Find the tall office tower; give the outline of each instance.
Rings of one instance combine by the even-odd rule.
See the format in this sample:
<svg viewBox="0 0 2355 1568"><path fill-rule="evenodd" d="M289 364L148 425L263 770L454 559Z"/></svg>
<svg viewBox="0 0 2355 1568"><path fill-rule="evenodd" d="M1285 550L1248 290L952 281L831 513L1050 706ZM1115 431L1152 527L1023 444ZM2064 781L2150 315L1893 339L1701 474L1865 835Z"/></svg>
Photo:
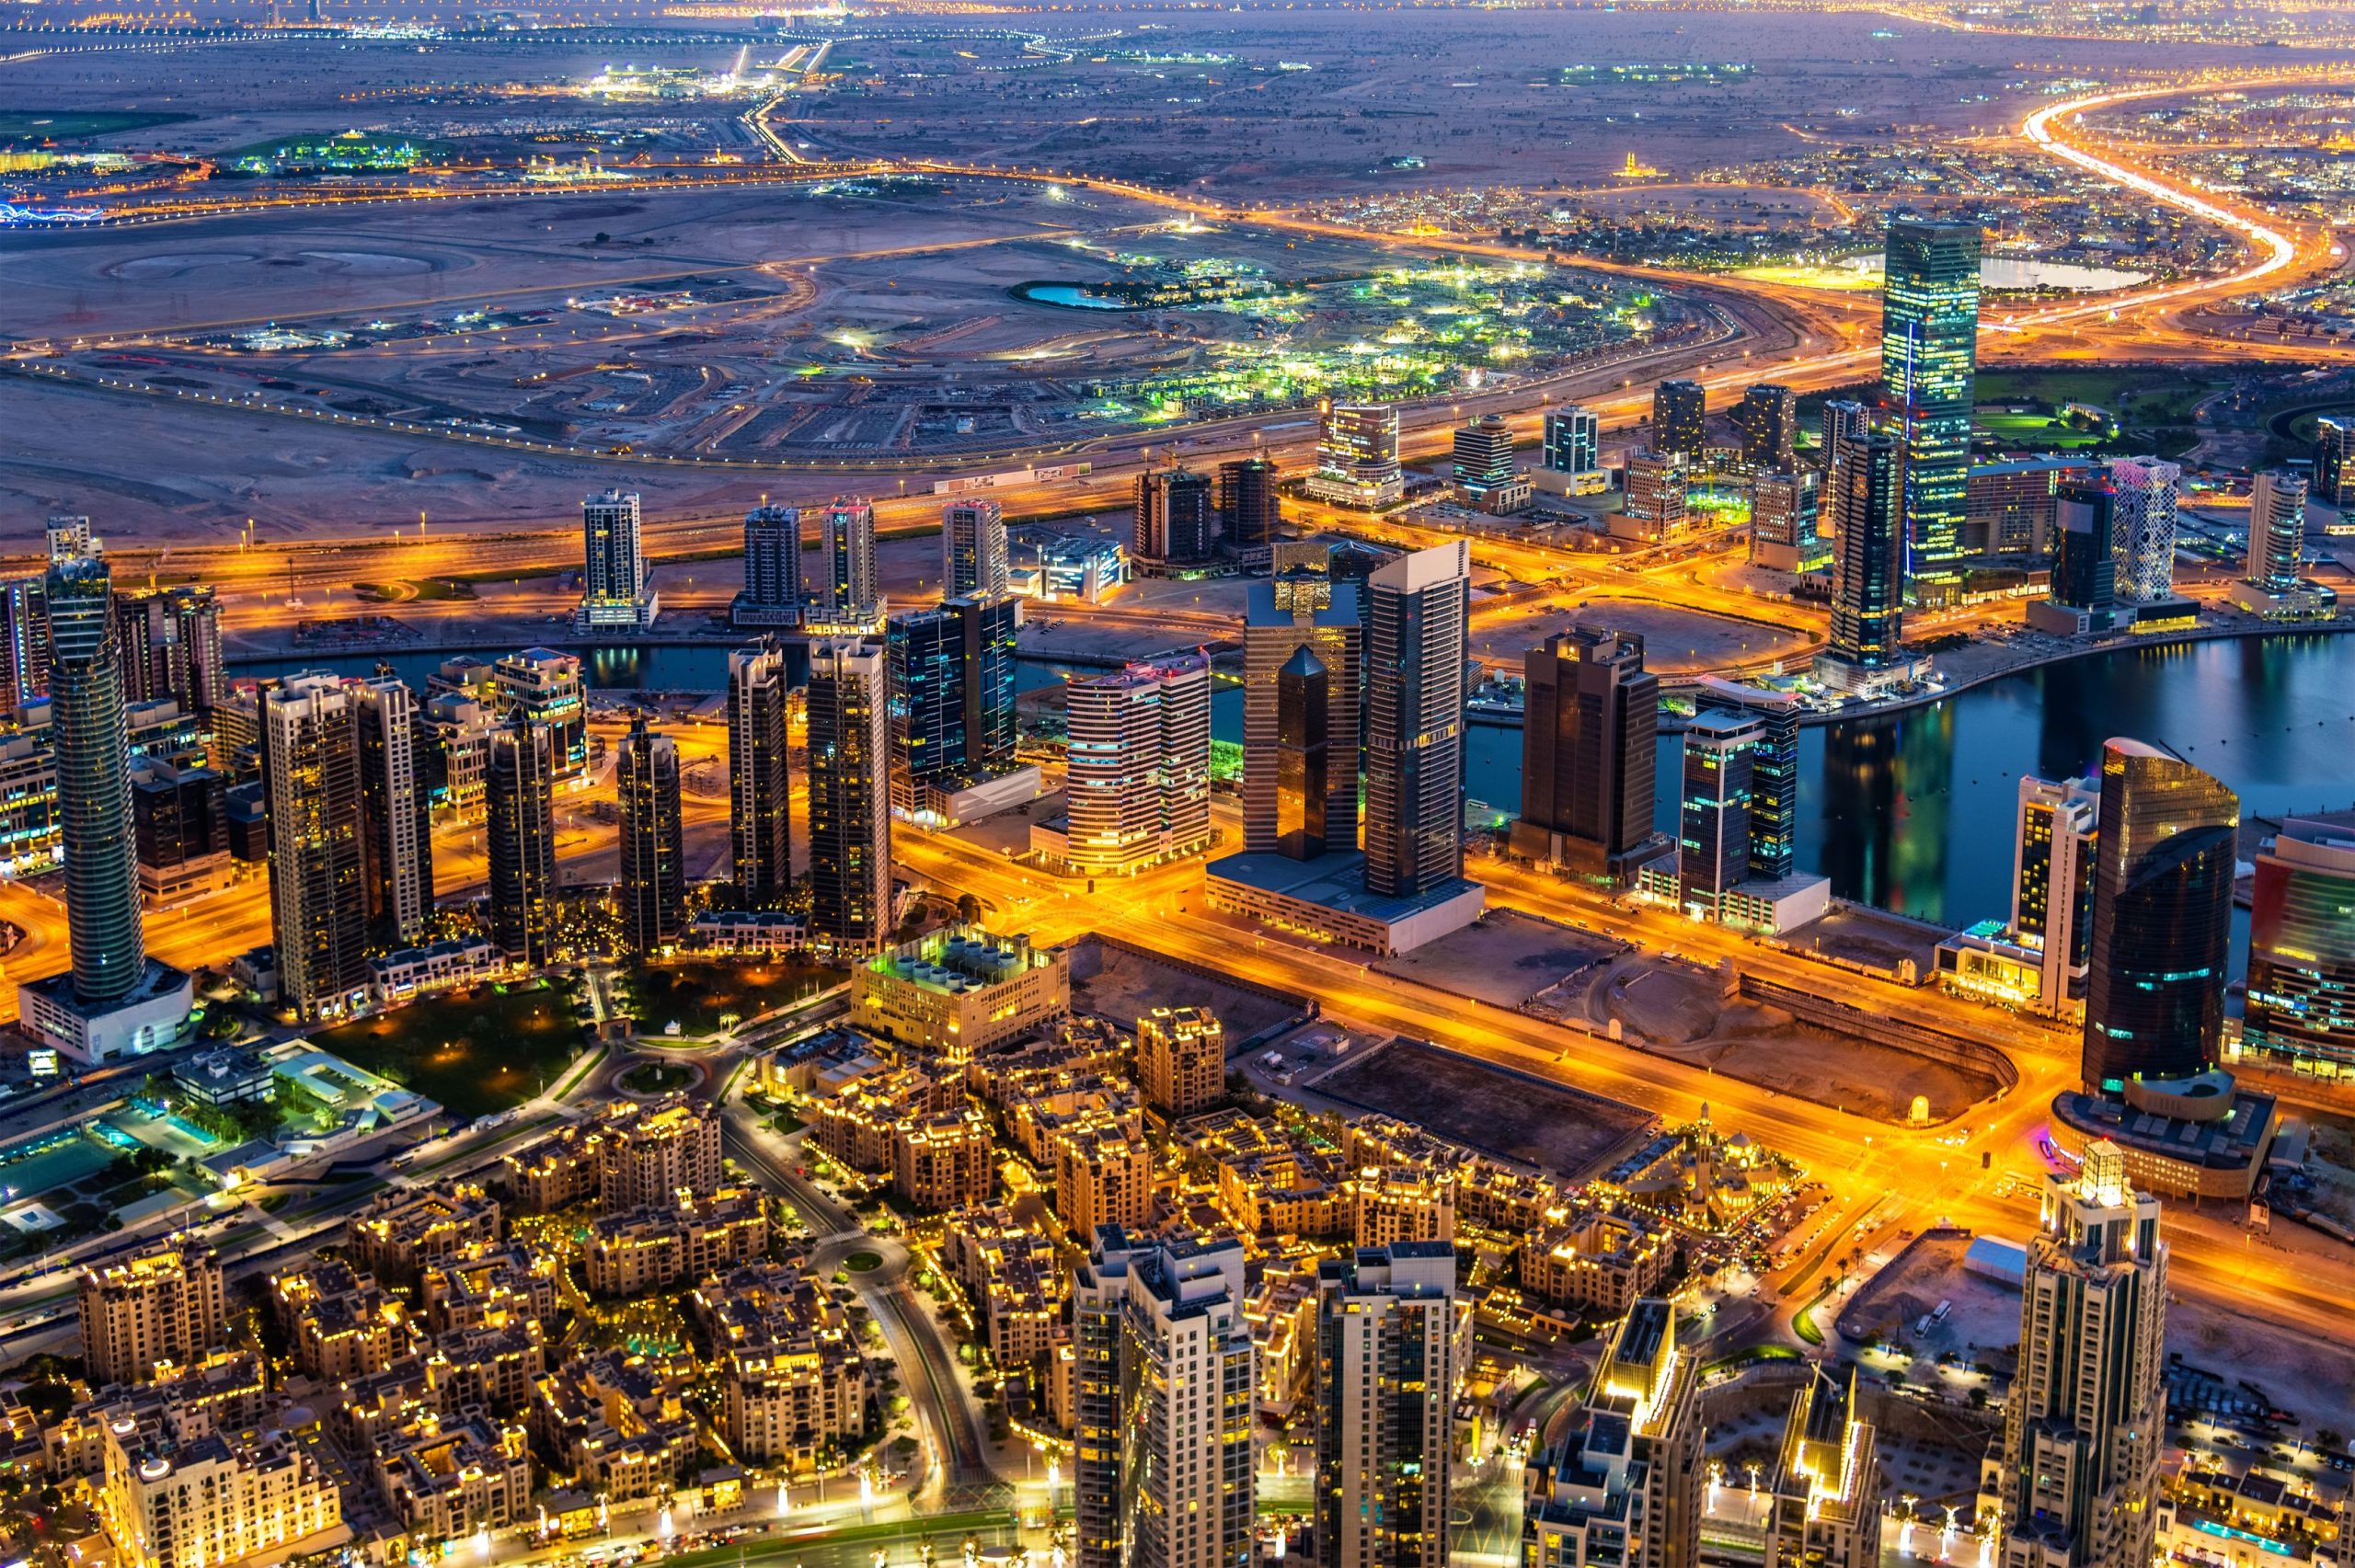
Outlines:
<svg viewBox="0 0 2355 1568"><path fill-rule="evenodd" d="M1800 706L1794 697L1780 692L1747 687L1719 690L1718 697L1732 703L1758 725L1751 749L1750 835L1747 854L1751 877L1774 881L1792 876L1796 870L1796 841L1800 769L1799 755Z"/></svg>
<svg viewBox="0 0 2355 1568"><path fill-rule="evenodd" d="M946 601L942 608L953 616L958 629L961 667L962 725L967 775L976 779L1000 775L1017 766L1019 737L1017 684L1017 635L1021 619L1020 601L1007 594L956 598Z"/></svg>
<svg viewBox="0 0 2355 1568"><path fill-rule="evenodd" d="M1651 525L1649 537L1664 542L1683 530L1689 518L1687 486L1681 459L1648 449L1628 452L1624 466L1623 511L1631 519Z"/></svg>
<svg viewBox="0 0 2355 1568"><path fill-rule="evenodd" d="M1404 1241L1320 1264L1316 1282L1315 1349L1316 1560L1321 1568L1446 1568L1448 1554L1453 1412L1455 1385L1456 1270L1453 1243L1446 1241Z"/></svg>
<svg viewBox="0 0 2355 1568"><path fill-rule="evenodd" d="M344 1013L365 988L369 903L364 880L362 787L355 694L350 682L327 672L300 672L263 694L264 777L270 820L270 881L280 996L304 1021Z"/></svg>
<svg viewBox="0 0 2355 1568"><path fill-rule="evenodd" d="M1504 415L1492 413L1478 416L1453 431L1452 453L1452 476L1458 498L1478 505L1494 491L1513 483L1518 474L1511 428Z"/></svg>
<svg viewBox="0 0 2355 1568"><path fill-rule="evenodd" d="M2092 615L2094 630L2107 628L2116 601L2115 582L2116 559L2112 541L2114 497L2107 485L2070 484L2058 486L2055 495L2055 529L2058 544L2051 578L2051 597L2055 603Z"/></svg>
<svg viewBox="0 0 2355 1568"><path fill-rule="evenodd" d="M1819 417L1819 443L1816 454L1817 467L1828 476L1840 448L1848 441L1865 438L1871 433L1871 410L1862 402L1851 400L1831 400L1822 405Z"/></svg>
<svg viewBox="0 0 2355 1568"><path fill-rule="evenodd" d="M1336 772L1328 738L1332 681L1330 673L1307 646L1298 647L1276 676L1276 738L1272 770L1276 786L1276 841L1281 853L1296 859L1316 858L1334 847L1327 818Z"/></svg>
<svg viewBox="0 0 2355 1568"><path fill-rule="evenodd" d="M152 1382L164 1364L185 1368L202 1359L206 1351L223 1343L226 1331L224 1276L217 1253L176 1240L142 1248L110 1261L86 1265L79 1279L79 1311L86 1379L94 1388Z"/></svg>
<svg viewBox="0 0 2355 1568"><path fill-rule="evenodd" d="M1367 688L1365 871L1368 891L1386 897L1415 897L1462 876L1465 681L1467 652L1469 575L1468 543L1461 540L1408 554L1370 573L1367 582L1365 684Z"/></svg>
<svg viewBox="0 0 2355 1568"><path fill-rule="evenodd" d="M1137 479L1132 551L1139 560L1177 564L1200 562L1212 555L1215 517L1211 476L1178 467L1141 474Z"/></svg>
<svg viewBox="0 0 2355 1568"><path fill-rule="evenodd" d="M2318 418L2312 456L2312 498L2324 504L2342 509L2355 505L2355 419L2341 417Z"/></svg>
<svg viewBox="0 0 2355 1568"><path fill-rule="evenodd" d="M533 727L549 735L551 762L557 778L574 777L585 772L588 757L585 688L579 658L537 647L496 659L490 670L491 704L502 716L520 711ZM471 674L468 683L479 690L479 676Z"/></svg>
<svg viewBox="0 0 2355 1568"><path fill-rule="evenodd" d="M224 681L218 606L213 589L183 585L155 592L118 598L116 606L126 699L137 702L167 697L178 701L185 712L208 712L218 704Z"/></svg>
<svg viewBox="0 0 2355 1568"><path fill-rule="evenodd" d="M2252 482L2245 578L2249 583L2270 593L2295 590L2305 573L2304 545L2306 480L2286 471L2269 470L2257 474Z"/></svg>
<svg viewBox="0 0 2355 1568"><path fill-rule="evenodd" d="M1089 1262L1080 1266L1072 1290L1075 1426L1074 1539L1076 1568L1237 1568L1252 1559L1255 1353L1246 1316L1246 1256L1241 1242L1231 1238L1133 1239L1117 1226L1097 1230Z"/></svg>
<svg viewBox="0 0 2355 1568"><path fill-rule="evenodd" d="M1638 1299L1616 1328L1563 1442L1533 1457L1525 1471L1521 1563L1526 1568L1584 1568L1591 1563L1614 1562L1624 1568L1686 1568L1699 1560L1703 1440L1694 1359L1675 1346L1675 1307L1666 1299Z"/></svg>
<svg viewBox="0 0 2355 1568"><path fill-rule="evenodd" d="M1526 653L1522 812L1512 830L1512 847L1519 855L1572 868L1590 877L1625 878L1630 853L1651 843L1659 703L1659 679L1644 669L1644 644L1640 635L1575 625Z"/></svg>
<svg viewBox="0 0 2355 1568"><path fill-rule="evenodd" d="M47 559L52 565L86 558L99 553L88 517L62 515L49 516L45 529Z"/></svg>
<svg viewBox="0 0 2355 1568"><path fill-rule="evenodd" d="M1803 570L1821 562L1819 525L1822 478L1814 469L1766 469L1756 472L1751 479L1751 527L1750 557L1753 563L1784 571Z"/></svg>
<svg viewBox="0 0 2355 1568"><path fill-rule="evenodd" d="M25 704L47 694L50 665L48 625L44 601L46 577L38 575L8 581L0 590L0 608L6 614L6 645L0 655L6 665L6 685L0 692L5 700L3 718Z"/></svg>
<svg viewBox="0 0 2355 1568"><path fill-rule="evenodd" d="M731 839L734 876L739 898L752 909L774 907L791 891L787 689L784 653L773 647L736 649L729 655L728 712Z"/></svg>
<svg viewBox="0 0 2355 1568"><path fill-rule="evenodd" d="M1216 1104L1225 1094L1225 1042L1222 1022L1205 1007L1158 1007L1137 1022L1136 1045L1140 1088L1146 1104L1176 1120Z"/></svg>
<svg viewBox="0 0 2355 1568"><path fill-rule="evenodd" d="M889 672L890 808L903 820L928 814L935 788L954 788L968 776L963 626L959 617L945 605L890 616L884 643Z"/></svg>
<svg viewBox="0 0 2355 1568"><path fill-rule="evenodd" d="M1663 454L1698 460L1706 449L1706 390L1700 383L1687 379L1672 379L1661 382L1654 392L1652 449Z"/></svg>
<svg viewBox="0 0 2355 1568"><path fill-rule="evenodd" d="M618 761L620 893L626 951L641 957L675 944L684 931L686 896L679 760L675 744L670 738L651 734L642 715L636 718L621 748Z"/></svg>
<svg viewBox="0 0 2355 1568"><path fill-rule="evenodd" d="M809 807L813 929L838 946L871 947L888 939L895 924L889 794L889 682L887 656L880 647L844 639L813 644L808 695Z"/></svg>
<svg viewBox="0 0 2355 1568"><path fill-rule="evenodd" d="M489 926L492 941L516 963L534 969L550 962L555 952L557 884L551 747L547 732L517 715L493 735L487 773Z"/></svg>
<svg viewBox="0 0 2355 1568"><path fill-rule="evenodd" d="M819 578L811 596L820 618L832 625L862 623L877 618L882 600L877 570L874 508L865 498L837 498L823 511L821 523Z"/></svg>
<svg viewBox="0 0 2355 1568"><path fill-rule="evenodd" d="M1548 410L1544 416L1541 454L1543 467L1557 472L1577 474L1600 470L1600 417L1592 410L1577 405Z"/></svg>
<svg viewBox="0 0 2355 1568"><path fill-rule="evenodd" d="M1763 723L1752 715L1714 709L1701 712L1689 723L1683 738L1679 878L1680 898L1684 907L1714 912L1723 893L1750 877L1753 751L1762 738Z"/></svg>
<svg viewBox="0 0 2355 1568"><path fill-rule="evenodd" d="M731 608L731 619L738 625L792 624L798 622L803 597L801 514L797 507L764 504L747 511L743 520L743 582Z"/></svg>
<svg viewBox="0 0 2355 1568"><path fill-rule="evenodd" d="M414 691L396 678L387 675L348 683L355 705L362 825L362 894L370 941L381 949L413 944L422 938L435 899L431 832L431 745Z"/></svg>
<svg viewBox="0 0 2355 1568"><path fill-rule="evenodd" d="M2160 602L2174 598L2173 574L2177 526L2180 465L2153 456L2114 459L2108 465L2108 477L2113 497L2111 516L2116 590L2120 598L2142 603Z"/></svg>
<svg viewBox="0 0 2355 1568"><path fill-rule="evenodd" d="M2016 941L2043 954L2039 1002L2047 1013L2060 1013L2069 1000L2072 980L2085 975L2090 949L2093 887L2100 789L2086 780L2052 781L2023 775L2018 787L2018 826L2010 930Z"/></svg>
<svg viewBox="0 0 2355 1568"><path fill-rule="evenodd" d="M2004 1568L2143 1568L2154 1561L2165 1409L2164 1345L2170 1250L2160 1235L2158 1201L2129 1185L2121 1150L2106 1139L2092 1142L2074 1175L2048 1174L2041 1206L2042 1231L2028 1244L2023 1278L2018 1366L2005 1408L2005 1427L1992 1500L2000 1513Z"/></svg>
<svg viewBox="0 0 2355 1568"><path fill-rule="evenodd" d="M1833 520L1836 534L1830 651L1832 658L1855 670L1878 670L1898 663L1902 633L1905 479L1905 452L1896 436L1875 433L1844 443L1833 459L1826 514Z"/></svg>
<svg viewBox="0 0 2355 1568"><path fill-rule="evenodd" d="M983 498L953 501L943 507L943 598L1005 595L1009 589L1010 563L1006 531L1001 506L994 500Z"/></svg>
<svg viewBox="0 0 2355 1568"><path fill-rule="evenodd" d="M46 574L45 602L51 653L52 730L75 1002L87 1010L122 1002L141 988L146 968L136 862L125 705L112 609L110 570L102 556L87 555L56 561Z"/></svg>
<svg viewBox="0 0 2355 1568"><path fill-rule="evenodd" d="M584 551L583 594L575 617L576 629L610 628L643 628L652 624L658 614L658 597L647 588L647 568L640 544L640 498L638 494L612 490L583 498L582 512Z"/></svg>
<svg viewBox="0 0 2355 1568"><path fill-rule="evenodd" d="M1875 1568L1881 1559L1881 1473L1875 1426L1864 1418L1858 1375L1853 1370L1844 1383L1818 1369L1811 1372L1792 1397L1778 1446L1766 1464L1750 1466L1746 1487L1731 1472L1707 1490L1701 1522L1705 1561L1831 1568Z"/></svg>
<svg viewBox="0 0 2355 1568"><path fill-rule="evenodd" d="M2271 845L2257 855L2243 1044L2247 1050L2287 1059L2304 1070L2343 1076L2355 1070L2355 830L2325 822L2292 818L2284 821Z"/></svg>
<svg viewBox="0 0 2355 1568"><path fill-rule="evenodd" d="M1960 591L1963 519L1966 508L1980 297L1981 231L1976 223L1900 219L1891 222L1886 240L1881 380L1885 395L1894 406L1904 450L1904 584L1907 601L1924 605L1951 601Z"/></svg>
<svg viewBox="0 0 2355 1568"><path fill-rule="evenodd" d="M156 760L142 759L133 763L133 828L142 892L150 909L168 907L224 886L229 873L230 849L226 827L226 779L208 766L184 767Z"/></svg>
<svg viewBox="0 0 2355 1568"><path fill-rule="evenodd" d="M1130 871L1155 860L1190 853L1212 839L1209 805L1210 665L1205 655L1175 656L1156 663L1131 663L1121 672L1070 683L1066 693L1070 745L1066 788L1067 860L1086 875Z"/></svg>
<svg viewBox="0 0 2355 1568"><path fill-rule="evenodd" d="M1747 388L1734 416L1741 432L1743 462L1754 469L1789 470L1796 467L1796 446L1798 421L1797 394L1791 387L1772 383L1758 383Z"/></svg>
<svg viewBox="0 0 2355 1568"><path fill-rule="evenodd" d="M1281 701L1282 673L1304 648L1320 669L1327 703L1321 732L1325 761L1323 799L1314 806L1301 802L1302 810L1318 818L1325 852L1353 850L1357 842L1362 635L1359 585L1335 581L1324 572L1299 568L1247 586L1245 611L1244 848L1249 853L1285 851L1280 755L1286 727ZM1295 713L1293 729L1304 733L1307 716Z"/></svg>
<svg viewBox="0 0 2355 1568"><path fill-rule="evenodd" d="M2212 1066L2223 1020L2240 804L2233 791L2193 765L2139 741L2112 738L2103 750L2083 1072L2088 1087L2111 1093L2136 1077L2174 1080Z"/></svg>
<svg viewBox="0 0 2355 1568"><path fill-rule="evenodd" d="M1403 498L1404 484L1398 452L1398 419L1396 406L1384 404L1330 404L1324 408L1320 422L1317 474L1309 481L1309 491L1321 498L1361 508L1384 507Z"/></svg>
<svg viewBox="0 0 2355 1568"><path fill-rule="evenodd" d="M1247 547L1273 544L1281 532L1281 511L1278 486L1280 471L1276 464L1268 458L1257 456L1223 464L1218 472L1218 513L1224 536L1235 546Z"/></svg>

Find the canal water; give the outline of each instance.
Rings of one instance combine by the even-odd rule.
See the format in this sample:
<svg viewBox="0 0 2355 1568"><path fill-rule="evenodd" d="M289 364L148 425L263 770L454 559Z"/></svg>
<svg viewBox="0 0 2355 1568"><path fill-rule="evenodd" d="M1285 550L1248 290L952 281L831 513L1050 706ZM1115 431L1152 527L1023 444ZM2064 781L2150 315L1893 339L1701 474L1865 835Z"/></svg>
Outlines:
<svg viewBox="0 0 2355 1568"><path fill-rule="evenodd" d="M2219 640L2169 647L2132 648L2044 666L1909 712L1805 729L1798 851L1801 868L1830 876L1835 894L1953 926L2007 915L2017 778L2026 772L2056 778L2087 772L2107 738L2122 735L2171 747L2241 792L2246 816L2355 807L2355 635L2315 635ZM723 647L593 649L582 656L592 686L625 690L718 690L724 678ZM1469 727L1466 789L1472 798L1509 816L1520 806L1521 730L1476 723ZM1656 820L1665 831L1675 829L1680 740L1661 738ZM1213 736L1241 740L1242 691L1223 684L1212 696ZM238 669L255 674L307 667L365 674L377 660L363 655ZM1025 690L1097 672L1025 659L1019 681ZM419 687L444 655L394 654L388 662Z"/></svg>

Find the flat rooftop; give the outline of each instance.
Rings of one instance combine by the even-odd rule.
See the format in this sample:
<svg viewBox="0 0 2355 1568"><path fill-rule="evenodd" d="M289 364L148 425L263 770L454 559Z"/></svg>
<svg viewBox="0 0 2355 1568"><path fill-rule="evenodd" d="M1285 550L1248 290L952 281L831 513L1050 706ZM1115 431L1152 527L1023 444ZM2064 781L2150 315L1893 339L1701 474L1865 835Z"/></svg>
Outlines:
<svg viewBox="0 0 2355 1568"><path fill-rule="evenodd" d="M1446 904L1479 886L1461 877L1410 897L1372 894L1364 886L1364 853L1358 850L1344 850L1308 859L1296 859L1276 853L1245 853L1212 861L1205 867L1208 877L1227 880L1259 891L1311 903L1331 910L1391 924Z"/></svg>

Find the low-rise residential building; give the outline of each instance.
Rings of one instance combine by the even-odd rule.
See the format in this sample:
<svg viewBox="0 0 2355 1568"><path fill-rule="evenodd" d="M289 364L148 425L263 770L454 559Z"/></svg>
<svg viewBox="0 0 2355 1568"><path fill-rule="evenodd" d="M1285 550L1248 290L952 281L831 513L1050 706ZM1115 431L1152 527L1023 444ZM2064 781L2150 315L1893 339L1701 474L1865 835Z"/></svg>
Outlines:
<svg viewBox="0 0 2355 1568"><path fill-rule="evenodd" d="M1635 1210L1580 1206L1550 1215L1545 1223L1524 1238L1517 1256L1517 1276L1523 1291L1534 1300L1606 1319L1623 1313L1635 1299L1658 1294L1672 1271L1678 1253L1672 1233Z"/></svg>
<svg viewBox="0 0 2355 1568"><path fill-rule="evenodd" d="M1454 1241L1457 1190L1453 1173L1423 1167L1388 1165L1361 1168L1348 1184L1352 1242L1359 1249L1380 1249L1398 1242Z"/></svg>
<svg viewBox="0 0 2355 1568"><path fill-rule="evenodd" d="M1099 1226L1115 1225L1127 1229L1140 1229L1152 1212L1154 1176L1151 1150L1140 1132L1108 1116L1060 1128L1052 1138L1055 1207L1068 1232L1075 1238L1092 1239Z"/></svg>
<svg viewBox="0 0 2355 1568"><path fill-rule="evenodd" d="M723 1426L730 1449L742 1462L810 1468L865 1432L871 1379L844 1311L822 1286L791 1265L764 1262L707 1279L695 1291L690 1306L723 1361Z"/></svg>
<svg viewBox="0 0 2355 1568"><path fill-rule="evenodd" d="M1051 1242L1017 1224L1010 1209L994 1206L964 1209L949 1217L944 1227L943 1260L967 1293L996 1365L1006 1369L1032 1367L1051 1349L1066 1322L1068 1308L1067 1275L1058 1263Z"/></svg>
<svg viewBox="0 0 2355 1568"><path fill-rule="evenodd" d="M506 1246L479 1248L463 1256L441 1260L423 1270L419 1296L428 1329L437 1333L455 1329L506 1326L510 1322L527 1321L546 1322L557 1310L557 1260L511 1242Z"/></svg>
<svg viewBox="0 0 2355 1568"><path fill-rule="evenodd" d="M533 1485L524 1428L477 1415L446 1418L428 1413L380 1442L373 1451L373 1471L378 1494L412 1542L429 1551L483 1530L500 1531L525 1519Z"/></svg>
<svg viewBox="0 0 2355 1568"><path fill-rule="evenodd" d="M854 1171L873 1173L890 1170L898 1130L912 1121L952 1112L963 1098L954 1079L937 1078L919 1068L902 1067L845 1083L833 1098L818 1102L812 1109L808 1140L828 1158Z"/></svg>
<svg viewBox="0 0 2355 1568"><path fill-rule="evenodd" d="M175 1441L155 1422L127 1419L109 1424L104 1436L103 1482L97 1490L98 1510L123 1568L215 1568L225 1563L269 1562L332 1547L349 1539L339 1486L306 1450L290 1436L273 1434L248 1444L217 1434Z"/></svg>
<svg viewBox="0 0 2355 1568"><path fill-rule="evenodd" d="M505 972L509 963L504 951L482 936L472 934L390 952L368 960L368 994L373 1006L390 1007L423 995L494 979Z"/></svg>
<svg viewBox="0 0 2355 1568"><path fill-rule="evenodd" d="M1138 1021L1136 1037L1138 1074L1147 1104L1173 1118L1194 1115L1218 1103L1225 1094L1225 1037L1221 1021L1205 1007L1185 1006L1177 1008L1160 1007Z"/></svg>
<svg viewBox="0 0 2355 1568"><path fill-rule="evenodd" d="M452 1183L442 1187L389 1194L372 1202L350 1225L350 1251L355 1264L383 1278L403 1283L415 1282L423 1265L461 1254L477 1247L495 1245L500 1240L500 1206L478 1185Z"/></svg>
<svg viewBox="0 0 2355 1568"><path fill-rule="evenodd" d="M537 1379L531 1419L535 1436L578 1488L619 1504L664 1495L692 1464L698 1448L694 1423L683 1402L680 1379L664 1368L616 1349L572 1358Z"/></svg>
<svg viewBox="0 0 2355 1568"><path fill-rule="evenodd" d="M916 1210L929 1212L987 1202L996 1175L994 1150L987 1121L978 1110L969 1107L929 1116L899 1127L893 1139L892 1189Z"/></svg>
<svg viewBox="0 0 2355 1568"><path fill-rule="evenodd" d="M272 1279L273 1307L287 1332L297 1368L314 1378L336 1381L383 1370L411 1350L412 1333L402 1301L385 1292L372 1276L355 1274L344 1264L329 1261L282 1273Z"/></svg>
<svg viewBox="0 0 2355 1568"><path fill-rule="evenodd" d="M975 925L957 923L878 954L854 970L852 1022L857 1026L960 1065L1066 1014L1070 1009L1068 958L1060 949L1035 948L1027 935L998 935Z"/></svg>
<svg viewBox="0 0 2355 1568"><path fill-rule="evenodd" d="M93 1386L153 1381L167 1367L186 1366L223 1341L227 1324L224 1276L218 1255L209 1249L169 1241L83 1269L79 1284L80 1322L86 1374Z"/></svg>
<svg viewBox="0 0 2355 1568"><path fill-rule="evenodd" d="M582 1254L589 1291L601 1296L632 1296L680 1281L705 1277L735 1265L755 1261L766 1255L769 1235L764 1201L758 1189L730 1186L706 1196L682 1196L671 1203L647 1206L601 1217L591 1224Z"/></svg>

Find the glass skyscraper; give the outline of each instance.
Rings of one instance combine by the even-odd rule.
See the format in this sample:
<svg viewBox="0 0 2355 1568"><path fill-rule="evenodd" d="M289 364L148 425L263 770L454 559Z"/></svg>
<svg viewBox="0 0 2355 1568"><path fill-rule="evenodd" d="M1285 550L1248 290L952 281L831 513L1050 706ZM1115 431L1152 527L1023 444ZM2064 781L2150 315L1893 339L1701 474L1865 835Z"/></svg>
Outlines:
<svg viewBox="0 0 2355 1568"><path fill-rule="evenodd" d="M1897 438L1882 432L1844 441L1833 459L1825 510L1836 530L1830 657L1859 670L1881 669L1898 663L1902 632L1901 567L1904 500L1907 493L1904 452Z"/></svg>
<svg viewBox="0 0 2355 1568"><path fill-rule="evenodd" d="M1369 575L1366 600L1365 873L1367 890L1377 895L1410 898L1462 878L1465 674L1470 584L1468 545L1461 540L1403 555Z"/></svg>
<svg viewBox="0 0 2355 1568"><path fill-rule="evenodd" d="M1881 379L1906 451L1904 584L1907 601L1920 605L1949 602L1959 594L1961 548L1969 468L1980 294L1981 231L1976 223L1900 219L1890 223L1886 241Z"/></svg>
<svg viewBox="0 0 2355 1568"><path fill-rule="evenodd" d="M46 575L45 605L51 659L49 683L75 1000L86 1007L121 1001L141 987L145 972L124 702L109 567L102 557L87 555L52 563Z"/></svg>
<svg viewBox="0 0 2355 1568"><path fill-rule="evenodd" d="M2256 857L2244 1046L2246 1050L2285 1058L2303 1070L2340 1077L2355 1071L2355 830L2319 821L2292 819L2283 823L2272 845Z"/></svg>

